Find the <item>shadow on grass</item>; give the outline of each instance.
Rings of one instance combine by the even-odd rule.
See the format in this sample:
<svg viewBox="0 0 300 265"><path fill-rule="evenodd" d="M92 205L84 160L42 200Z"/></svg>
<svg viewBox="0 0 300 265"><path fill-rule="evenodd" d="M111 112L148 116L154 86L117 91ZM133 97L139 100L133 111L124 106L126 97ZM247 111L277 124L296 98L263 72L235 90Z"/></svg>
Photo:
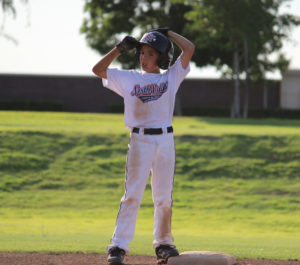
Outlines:
<svg viewBox="0 0 300 265"><path fill-rule="evenodd" d="M280 177L285 177L292 178L299 177L300 167L300 137L292 136L281 137L273 136L228 135L217 137L208 137L189 135L184 135L176 137L176 172L191 180L194 179L217 178L238 178L247 179L251 178L255 179L259 178Z"/></svg>

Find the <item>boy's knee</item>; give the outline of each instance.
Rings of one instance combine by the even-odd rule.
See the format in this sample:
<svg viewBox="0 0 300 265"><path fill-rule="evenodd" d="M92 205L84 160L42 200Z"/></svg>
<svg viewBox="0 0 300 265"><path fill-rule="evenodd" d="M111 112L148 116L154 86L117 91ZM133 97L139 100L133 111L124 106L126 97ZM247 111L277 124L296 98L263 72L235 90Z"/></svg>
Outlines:
<svg viewBox="0 0 300 265"><path fill-rule="evenodd" d="M155 207L159 207L170 208L172 205L172 200L168 199L156 199L158 200L154 200L154 203Z"/></svg>
<svg viewBox="0 0 300 265"><path fill-rule="evenodd" d="M133 196L129 196L127 197L123 199L122 198L122 202L123 204L132 205L139 205L141 200L142 199L137 198L139 197Z"/></svg>

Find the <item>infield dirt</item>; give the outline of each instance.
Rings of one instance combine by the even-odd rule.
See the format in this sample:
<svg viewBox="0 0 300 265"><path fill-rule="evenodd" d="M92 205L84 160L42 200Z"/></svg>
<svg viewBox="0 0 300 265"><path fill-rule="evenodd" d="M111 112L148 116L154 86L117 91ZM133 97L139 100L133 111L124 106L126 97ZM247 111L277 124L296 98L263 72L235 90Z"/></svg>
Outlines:
<svg viewBox="0 0 300 265"><path fill-rule="evenodd" d="M106 259L106 255L102 254L95 254L73 253L61 253L57 254L51 253L8 253L4 252L0 254L0 265L103 265L107 265ZM300 265L300 260L278 260L256 259L237 259L239 265ZM125 265L156 265L156 258L153 256L136 256L130 255L125 258Z"/></svg>

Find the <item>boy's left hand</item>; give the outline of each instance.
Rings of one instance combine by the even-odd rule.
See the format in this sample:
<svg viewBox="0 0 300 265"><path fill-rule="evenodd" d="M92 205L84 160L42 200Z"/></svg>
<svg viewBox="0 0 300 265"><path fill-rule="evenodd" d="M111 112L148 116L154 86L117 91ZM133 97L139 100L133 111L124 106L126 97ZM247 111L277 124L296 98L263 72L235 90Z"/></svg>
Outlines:
<svg viewBox="0 0 300 265"><path fill-rule="evenodd" d="M171 30L167 27L163 27L165 28L159 28L151 30L150 33L152 31L156 31L161 33L167 37L168 37L168 31Z"/></svg>

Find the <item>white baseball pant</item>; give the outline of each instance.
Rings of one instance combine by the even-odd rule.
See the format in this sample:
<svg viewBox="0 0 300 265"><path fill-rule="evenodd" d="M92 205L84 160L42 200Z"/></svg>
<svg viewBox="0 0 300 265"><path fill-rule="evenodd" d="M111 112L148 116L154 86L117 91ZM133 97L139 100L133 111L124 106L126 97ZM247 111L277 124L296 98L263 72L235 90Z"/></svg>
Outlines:
<svg viewBox="0 0 300 265"><path fill-rule="evenodd" d="M127 155L126 171L125 190L124 196L122 197L119 212L117 218L115 230L108 251L113 245L123 249L127 252L129 251L129 243L133 240L137 216L143 194L151 171L152 174L151 184L154 207L154 236L153 247L155 248L161 244L173 245L173 238L171 232L172 198L172 193L174 176L175 162L175 150L173 133L167 133L167 128L163 128L163 134L159 135L144 135L142 128L139 133L131 133L129 147Z"/></svg>

